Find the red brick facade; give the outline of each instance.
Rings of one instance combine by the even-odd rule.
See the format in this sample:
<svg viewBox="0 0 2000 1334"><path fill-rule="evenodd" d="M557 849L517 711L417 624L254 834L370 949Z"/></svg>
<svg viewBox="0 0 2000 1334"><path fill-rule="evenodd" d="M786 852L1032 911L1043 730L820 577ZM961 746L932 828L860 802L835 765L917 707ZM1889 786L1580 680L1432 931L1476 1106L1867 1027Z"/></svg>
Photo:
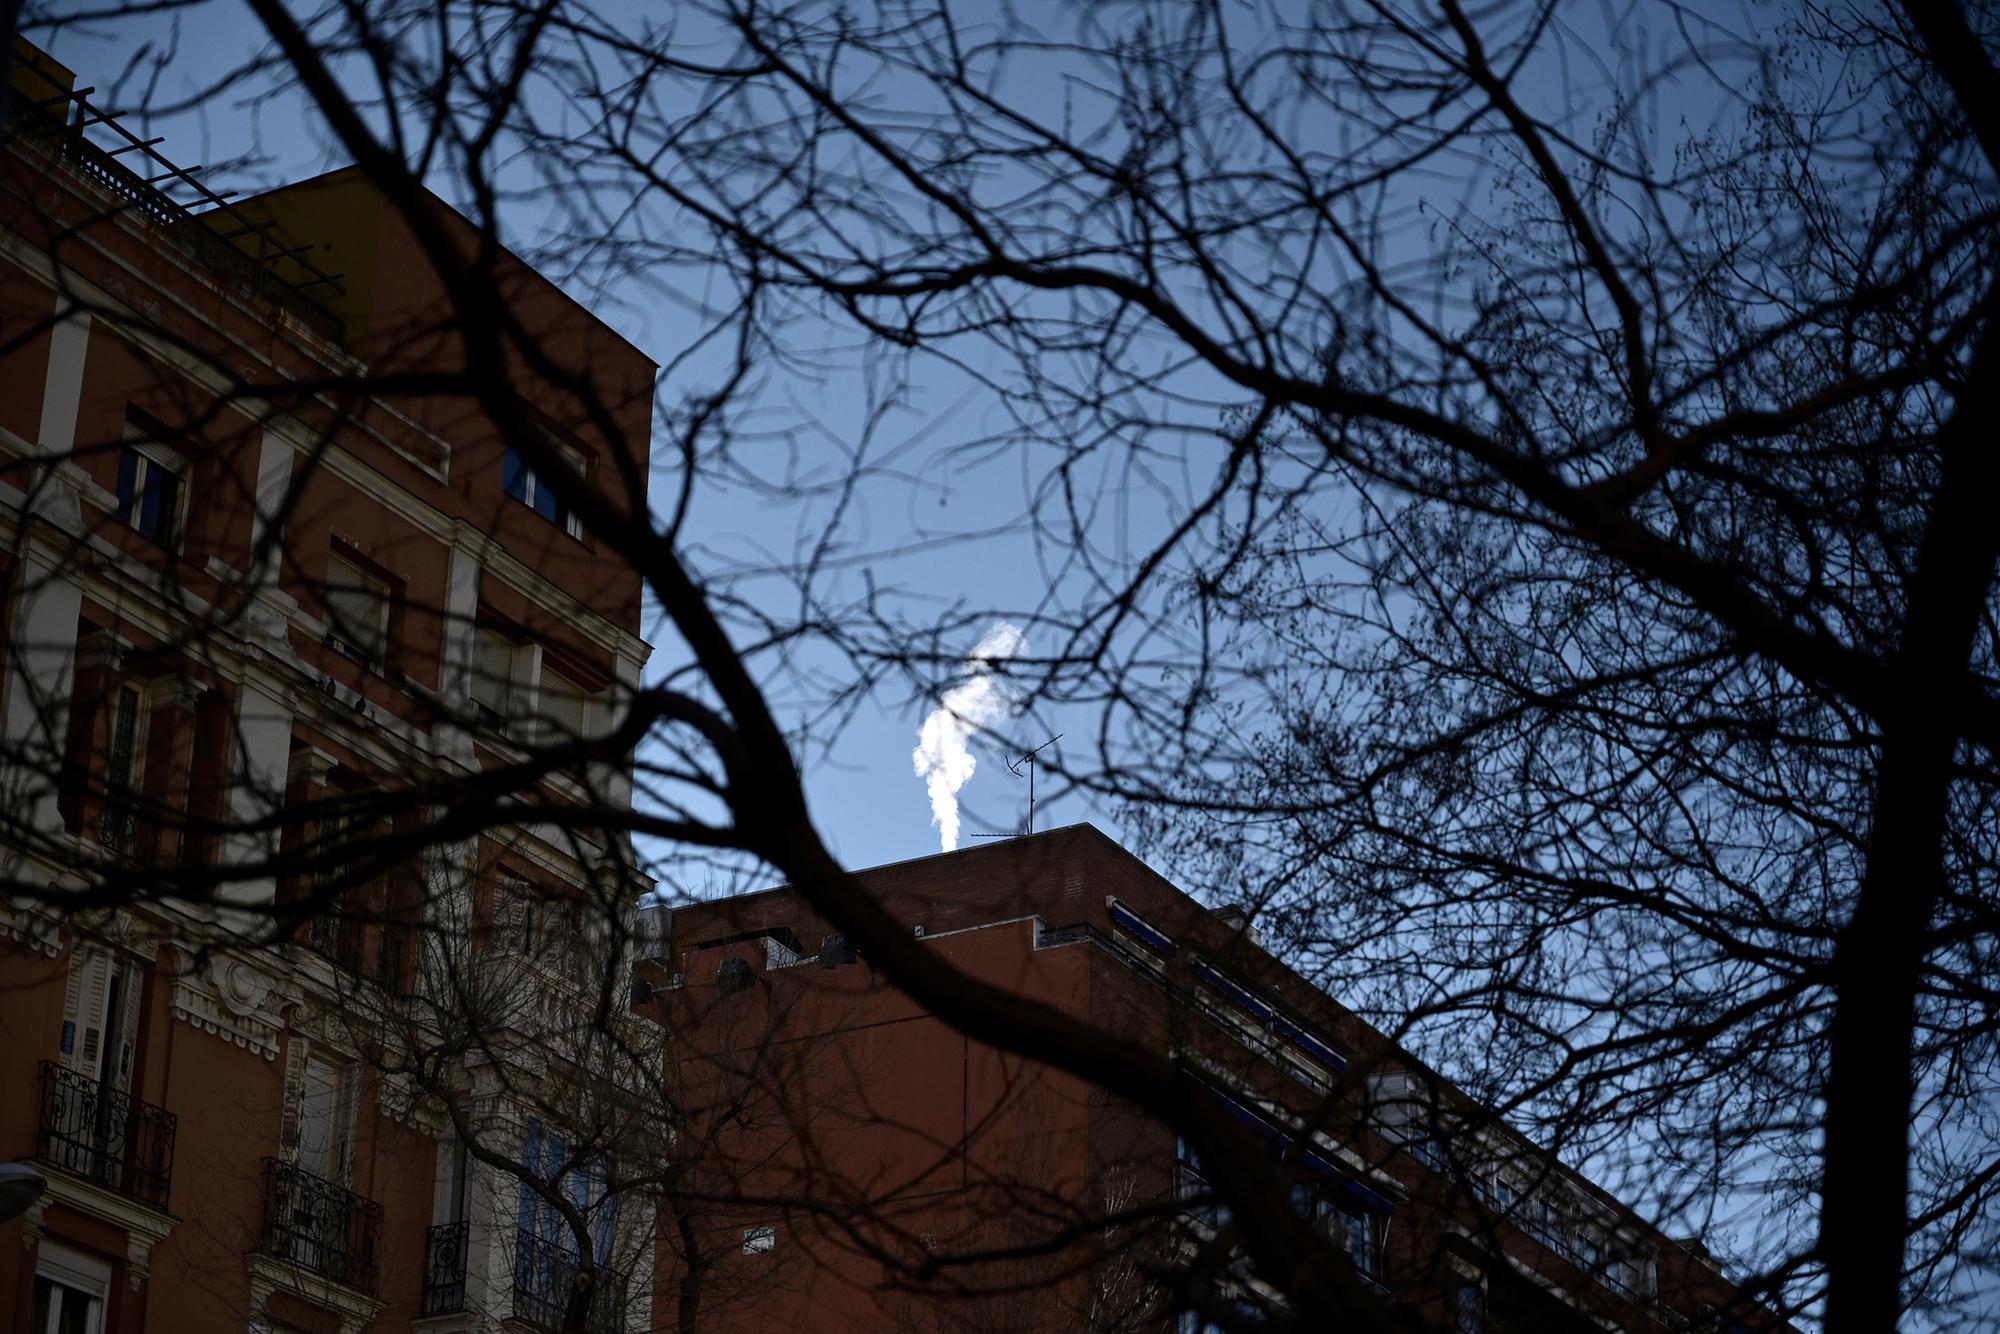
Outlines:
<svg viewBox="0 0 2000 1334"><path fill-rule="evenodd" d="M846 962L826 923L782 889L676 910L656 974L655 1011L671 1029L693 1135L708 1137L710 1182L769 1202L763 1207L705 1212L686 1235L664 1229L658 1272L684 1276L691 1242L709 1292L704 1329L1159 1328L1131 1257L1189 1255L1215 1219L1199 1201L1198 1165L1182 1161L1170 1130L1075 1079L966 1040L912 1005L860 959ZM1335 1108L1300 1159L1301 1192L1368 1276L1430 1328L1508 1330L1723 1328L1734 1292L1715 1270L1503 1126L1482 1122L1462 1095L1263 951L1234 923L1206 910L1086 825L866 871L862 878L913 931L970 973L1149 1045L1184 1053L1212 1076L1212 1089L1273 1135L1290 1134L1327 1097ZM1074 1244L986 1264L925 1266L925 1260L1042 1241L1077 1228ZM1418 1120L1461 1127L1457 1140L1415 1130ZM1749 1327L1777 1325L1748 1310L1727 1316ZM1092 1223L1110 1213L1126 1219L1115 1235Z"/></svg>

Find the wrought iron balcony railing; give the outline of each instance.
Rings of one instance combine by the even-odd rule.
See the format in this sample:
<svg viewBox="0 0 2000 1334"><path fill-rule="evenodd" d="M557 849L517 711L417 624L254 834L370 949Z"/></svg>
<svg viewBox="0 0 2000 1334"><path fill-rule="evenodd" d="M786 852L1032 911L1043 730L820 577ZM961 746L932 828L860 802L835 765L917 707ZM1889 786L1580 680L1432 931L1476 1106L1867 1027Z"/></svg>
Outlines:
<svg viewBox="0 0 2000 1334"><path fill-rule="evenodd" d="M522 1229L518 1231L514 1268L512 1316L542 1331L559 1331L565 1328L566 1316L580 1266L577 1259L566 1247ZM587 1334L618 1334L623 1328L629 1278L606 1265L599 1265L584 1324Z"/></svg>
<svg viewBox="0 0 2000 1334"><path fill-rule="evenodd" d="M312 917L307 926L305 943L309 949L345 970L358 973L362 966L362 923L330 908Z"/></svg>
<svg viewBox="0 0 2000 1334"><path fill-rule="evenodd" d="M469 1223L463 1221L431 1227L429 1231L424 1280L422 1312L426 1316L461 1311L465 1305Z"/></svg>
<svg viewBox="0 0 2000 1334"><path fill-rule="evenodd" d="M265 1214L263 1248L268 1254L373 1295L378 1283L381 1206L300 1168L271 1159L265 1159Z"/></svg>
<svg viewBox="0 0 2000 1334"><path fill-rule="evenodd" d="M48 1060L40 1064L41 1108L37 1132L37 1157L43 1162L161 1210L167 1209L177 1120L172 1113Z"/></svg>

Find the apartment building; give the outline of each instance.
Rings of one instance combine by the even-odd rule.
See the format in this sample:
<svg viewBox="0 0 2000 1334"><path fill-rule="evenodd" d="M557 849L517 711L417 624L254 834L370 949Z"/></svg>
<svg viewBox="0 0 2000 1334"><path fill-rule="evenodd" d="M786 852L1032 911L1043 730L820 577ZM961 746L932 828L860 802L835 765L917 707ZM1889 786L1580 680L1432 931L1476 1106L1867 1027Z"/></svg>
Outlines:
<svg viewBox="0 0 2000 1334"><path fill-rule="evenodd" d="M662 1288L700 1306L702 1330L1157 1329L1158 1267L1192 1259L1229 1224L1197 1160L1171 1131L1080 1080L965 1039L892 988L792 891L779 889L675 909L647 978L645 1011L672 1029L673 1079L703 1161L705 1195L743 1203L683 1210L661 1236ZM861 878L914 935L971 975L1185 1059L1202 1071L1209 1093L1290 1164L1296 1201L1348 1255L1363 1278L1426 1328L1472 1332L1787 1328L1738 1296L1698 1245L1678 1243L1504 1124L1264 951L1242 914L1205 909L1089 826L1076 826L865 871ZM1224 1264L1225 1286L1245 1308L1277 1309L1279 1299L1236 1265Z"/></svg>
<svg viewBox="0 0 2000 1334"><path fill-rule="evenodd" d="M615 1190L607 1113L630 1093L586 1052L597 992L613 975L624 906L642 891L621 838L549 824L484 831L414 857L457 783L517 765L538 746L606 732L645 662L638 575L596 544L470 396L422 387L422 375L463 361L440 272L404 218L357 171L339 171L248 198L224 198L97 107L72 73L24 42L15 48L0 165L0 772L0 988L0 1157L34 1164L48 1189L24 1217L0 1226L0 1327L44 1333L538 1329L559 1324L579 1271L593 1271L591 1330L646 1328L653 1206ZM555 375L509 369L537 431L616 505L642 507L654 363L525 264L502 253L476 272L536 334ZM630 763L596 761L535 779L535 800L630 802ZM464 257L482 253L474 226L435 199L429 216ZM588 387L610 414L592 419L563 379Z"/></svg>

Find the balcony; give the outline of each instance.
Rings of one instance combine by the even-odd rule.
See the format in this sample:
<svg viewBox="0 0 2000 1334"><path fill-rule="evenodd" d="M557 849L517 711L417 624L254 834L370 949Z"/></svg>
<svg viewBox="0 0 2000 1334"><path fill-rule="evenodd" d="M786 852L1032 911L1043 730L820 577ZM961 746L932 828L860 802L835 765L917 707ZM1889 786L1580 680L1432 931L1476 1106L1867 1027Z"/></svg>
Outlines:
<svg viewBox="0 0 2000 1334"><path fill-rule="evenodd" d="M426 1316L454 1313L463 1310L465 1305L469 1226L466 1221L436 1226L429 1229L422 1306L422 1314Z"/></svg>
<svg viewBox="0 0 2000 1334"><path fill-rule="evenodd" d="M360 973L362 966L363 923L330 908L317 913L308 922L305 942L308 949L350 973Z"/></svg>
<svg viewBox="0 0 2000 1334"><path fill-rule="evenodd" d="M297 1167L271 1159L265 1159L265 1217L262 1249L269 1255L371 1295L378 1285L381 1206Z"/></svg>
<svg viewBox="0 0 2000 1334"><path fill-rule="evenodd" d="M517 1234L512 1302L512 1316L537 1330L563 1331L568 1305L580 1267L575 1256L559 1244L520 1229ZM587 1334L623 1334L628 1277L602 1264L596 1267L597 1283L582 1325Z"/></svg>
<svg viewBox="0 0 2000 1334"><path fill-rule="evenodd" d="M176 1127L175 1115L48 1060L40 1064L41 1108L37 1131L36 1157L48 1165L159 1210L167 1209Z"/></svg>

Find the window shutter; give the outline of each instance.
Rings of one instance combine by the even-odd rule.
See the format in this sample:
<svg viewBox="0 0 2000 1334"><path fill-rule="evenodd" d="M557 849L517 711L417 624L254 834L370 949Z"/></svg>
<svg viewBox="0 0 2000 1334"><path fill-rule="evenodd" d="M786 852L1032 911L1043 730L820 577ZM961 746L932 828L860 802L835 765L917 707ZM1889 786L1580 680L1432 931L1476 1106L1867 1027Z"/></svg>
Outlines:
<svg viewBox="0 0 2000 1334"><path fill-rule="evenodd" d="M304 1064L301 1100L299 1106L299 1163L307 1172L331 1180L337 1172L336 1118L341 1099L338 1069L329 1063L314 1057L308 1057Z"/></svg>
<svg viewBox="0 0 2000 1334"><path fill-rule="evenodd" d="M345 1066L338 1069L338 1096L335 1104L333 1156L334 1172L332 1179L343 1184L351 1180L356 1136L361 1080L361 1071L355 1066Z"/></svg>
<svg viewBox="0 0 2000 1334"><path fill-rule="evenodd" d="M145 971L128 963L124 968L123 1008L119 1028L119 1050L111 1055L117 1060L113 1072L117 1086L122 1090L128 1088L138 1039L138 1027L145 976Z"/></svg>
<svg viewBox="0 0 2000 1334"><path fill-rule="evenodd" d="M387 588L382 582L369 576L353 563L338 556L331 556L328 562L325 591L328 632L371 662L380 663L384 657L386 645Z"/></svg>
<svg viewBox="0 0 2000 1334"><path fill-rule="evenodd" d="M137 760L141 695L131 684L121 684L114 693L104 778L105 802L101 818L101 842L114 850L128 851L133 818L132 797Z"/></svg>
<svg viewBox="0 0 2000 1334"><path fill-rule="evenodd" d="M133 786L140 700L139 691L129 683L118 687L113 717L106 771L106 787L115 792L129 792Z"/></svg>
<svg viewBox="0 0 2000 1334"><path fill-rule="evenodd" d="M508 716L515 653L513 644L497 632L482 629L475 632L472 668L471 695L474 703L490 710L504 719Z"/></svg>
<svg viewBox="0 0 2000 1334"><path fill-rule="evenodd" d="M301 1137L301 1125L304 1097L304 1074L309 1042L294 1031L288 1036L280 1138L280 1158L288 1163L297 1161Z"/></svg>
<svg viewBox="0 0 2000 1334"><path fill-rule="evenodd" d="M66 1030L70 1038L69 1050L64 1053L64 1064L71 1070L94 1079L99 1073L103 1054L101 1050L105 1016L104 1012L111 971L111 961L108 955L97 949L73 949L66 1021Z"/></svg>
<svg viewBox="0 0 2000 1334"><path fill-rule="evenodd" d="M550 742L559 743L576 739L584 734L587 714L587 696L580 686L556 671L544 668L541 678L539 710L545 724L545 739Z"/></svg>

